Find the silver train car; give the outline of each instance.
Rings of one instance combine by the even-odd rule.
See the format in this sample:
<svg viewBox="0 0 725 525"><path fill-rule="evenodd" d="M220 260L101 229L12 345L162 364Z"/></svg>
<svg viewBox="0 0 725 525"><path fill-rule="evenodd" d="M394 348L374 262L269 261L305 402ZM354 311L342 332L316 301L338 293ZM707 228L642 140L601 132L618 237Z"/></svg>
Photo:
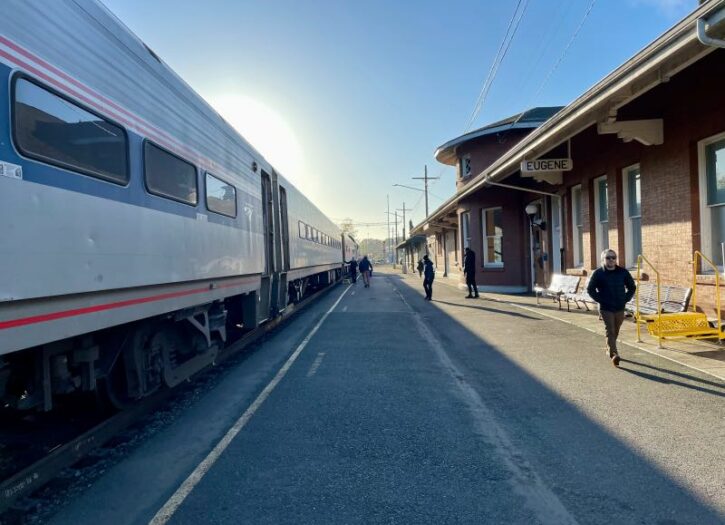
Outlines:
<svg viewBox="0 0 725 525"><path fill-rule="evenodd" d="M100 3L93 0L5 0L0 7L0 347L0 399L5 408L50 410L57 395L103 388L118 406L178 383L214 361L226 341L274 317L312 289L340 279L344 246L341 230L277 171L200 97Z"/></svg>

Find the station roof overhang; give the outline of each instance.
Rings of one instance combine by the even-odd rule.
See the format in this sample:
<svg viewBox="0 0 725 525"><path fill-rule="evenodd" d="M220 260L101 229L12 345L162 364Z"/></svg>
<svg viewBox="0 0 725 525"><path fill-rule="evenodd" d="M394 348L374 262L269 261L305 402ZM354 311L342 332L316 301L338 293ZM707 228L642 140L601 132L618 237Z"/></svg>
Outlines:
<svg viewBox="0 0 725 525"><path fill-rule="evenodd" d="M412 230L411 233L419 233L441 218L456 212L459 201L485 187L488 182L496 182L516 173L519 169L521 161L535 159L593 125L616 123L617 112L622 107L660 84L668 81L671 77L716 49L699 42L697 29L699 20L725 8L725 0L711 0L704 3L670 29L592 87L528 135L459 190Z"/></svg>
<svg viewBox="0 0 725 525"><path fill-rule="evenodd" d="M409 246L413 246L423 244L425 244L427 239L425 235L417 234L412 236L396 245L396 249L401 250L399 249L404 249Z"/></svg>
<svg viewBox="0 0 725 525"><path fill-rule="evenodd" d="M537 107L512 116L467 133L449 141L438 147L434 155L437 161L447 165L456 166L458 158L458 148L462 145L473 140L484 137L494 135L501 132L507 132L513 129L534 129L540 126L553 115L562 109L561 105L554 107Z"/></svg>

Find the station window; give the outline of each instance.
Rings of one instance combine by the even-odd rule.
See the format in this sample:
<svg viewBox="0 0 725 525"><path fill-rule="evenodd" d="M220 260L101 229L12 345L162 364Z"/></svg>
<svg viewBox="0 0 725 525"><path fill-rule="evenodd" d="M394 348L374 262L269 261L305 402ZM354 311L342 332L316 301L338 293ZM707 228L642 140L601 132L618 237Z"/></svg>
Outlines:
<svg viewBox="0 0 725 525"><path fill-rule="evenodd" d="M18 148L25 156L119 184L125 185L129 180L127 155L128 141L124 129L23 77L18 77L14 85L13 114L14 137Z"/></svg>
<svg viewBox="0 0 725 525"><path fill-rule="evenodd" d="M594 180L595 215L596 229L596 241L597 255L609 247L608 232L608 194L607 177L603 176Z"/></svg>
<svg viewBox="0 0 725 525"><path fill-rule="evenodd" d="M641 210L641 177L639 164L623 169L623 185L625 233L625 263L628 268L636 266L638 255L642 253Z"/></svg>
<svg viewBox="0 0 725 525"><path fill-rule="evenodd" d="M470 242L471 238L470 233L470 212L463 212L461 215L462 244L462 248L470 247Z"/></svg>
<svg viewBox="0 0 725 525"><path fill-rule="evenodd" d="M580 184L571 188L572 212L572 223L573 245L573 259L574 267L583 267L583 230L582 197L582 188Z"/></svg>
<svg viewBox="0 0 725 525"><path fill-rule="evenodd" d="M725 133L707 139L699 144L700 191L701 225L701 247L704 254L722 269L724 263L722 254L725 244ZM697 270L707 270L708 266Z"/></svg>
<svg viewBox="0 0 725 525"><path fill-rule="evenodd" d="M146 185L150 193L165 197L188 204L196 205L198 201L196 168L186 161L146 140L144 147L144 160Z"/></svg>
<svg viewBox="0 0 725 525"><path fill-rule="evenodd" d="M236 187L225 182L208 173L206 175L206 201L207 209L213 212L235 218L237 214L236 197Z"/></svg>
<svg viewBox="0 0 725 525"><path fill-rule="evenodd" d="M484 256L483 261L484 267L504 267L502 248L503 240L503 231L502 208L497 207L482 210L482 223L484 235L483 241L484 245Z"/></svg>

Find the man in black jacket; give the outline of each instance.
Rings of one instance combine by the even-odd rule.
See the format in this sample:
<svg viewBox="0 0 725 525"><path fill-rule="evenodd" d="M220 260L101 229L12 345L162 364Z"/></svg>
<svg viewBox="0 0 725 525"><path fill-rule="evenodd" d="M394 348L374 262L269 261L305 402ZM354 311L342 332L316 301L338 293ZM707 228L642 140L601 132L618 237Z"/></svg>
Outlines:
<svg viewBox="0 0 725 525"><path fill-rule="evenodd" d="M468 294L465 298L478 298L479 294L475 279L476 267L475 256L475 252L466 246L465 250L464 263L463 267L466 280L466 284L468 288Z"/></svg>
<svg viewBox="0 0 725 525"><path fill-rule="evenodd" d="M619 367L620 357L617 350L616 342L624 317L625 304L634 296L636 288L634 281L629 271L617 265L617 254L612 250L604 250L601 255L601 267L593 272L587 290L589 294L599 305L601 316L604 321L607 341L607 354L615 367Z"/></svg>
<svg viewBox="0 0 725 525"><path fill-rule="evenodd" d="M358 264L355 258L356 257L352 257L349 263L349 270L352 282L352 283L356 283L357 276L357 272Z"/></svg>
<svg viewBox="0 0 725 525"><path fill-rule="evenodd" d="M434 279L435 273L432 262L429 258L427 254L423 256L424 268L424 278L423 285L426 296L425 299L430 301L432 298L432 287Z"/></svg>

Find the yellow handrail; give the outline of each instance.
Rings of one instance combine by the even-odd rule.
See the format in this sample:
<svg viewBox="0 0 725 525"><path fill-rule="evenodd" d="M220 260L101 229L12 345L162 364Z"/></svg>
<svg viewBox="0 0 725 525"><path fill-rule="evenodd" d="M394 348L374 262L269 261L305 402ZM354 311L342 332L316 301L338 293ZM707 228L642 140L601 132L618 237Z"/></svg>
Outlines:
<svg viewBox="0 0 725 525"><path fill-rule="evenodd" d="M696 302L698 259L699 258L705 261L713 269L715 277L715 290L717 314L717 320L718 338L723 340L723 335L721 317L721 302L719 288L719 270L712 260L711 260L699 251L695 251L693 257L693 278L692 299L691 303L693 312L696 312Z"/></svg>
<svg viewBox="0 0 725 525"><path fill-rule="evenodd" d="M645 262L654 272L656 276L657 294L657 323L660 324L661 314L660 276L659 272L645 256L640 253L637 258L637 276L636 301L635 320L637 336L637 342L642 342L640 330L639 309L640 280L641 274L642 262ZM661 330L658 334L658 346L662 348L662 337Z"/></svg>

